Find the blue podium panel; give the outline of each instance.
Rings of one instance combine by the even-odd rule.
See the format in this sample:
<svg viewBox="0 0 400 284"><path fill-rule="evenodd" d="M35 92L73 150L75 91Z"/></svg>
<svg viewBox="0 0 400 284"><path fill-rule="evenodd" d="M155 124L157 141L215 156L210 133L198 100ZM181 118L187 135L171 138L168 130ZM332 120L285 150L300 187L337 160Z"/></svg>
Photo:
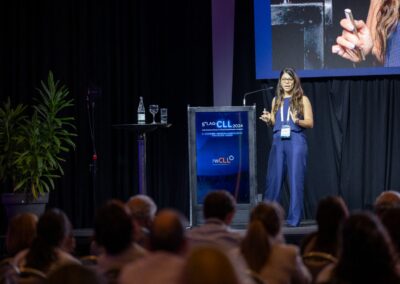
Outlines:
<svg viewBox="0 0 400 284"><path fill-rule="evenodd" d="M188 107L189 135L190 179L191 207L191 224L196 225L202 222L202 205L205 197L210 191L222 189L229 191L237 201L237 212L232 225L242 225L247 224L249 210L255 203L256 181L256 166L255 145L256 141L255 124L255 106L238 107Z"/></svg>

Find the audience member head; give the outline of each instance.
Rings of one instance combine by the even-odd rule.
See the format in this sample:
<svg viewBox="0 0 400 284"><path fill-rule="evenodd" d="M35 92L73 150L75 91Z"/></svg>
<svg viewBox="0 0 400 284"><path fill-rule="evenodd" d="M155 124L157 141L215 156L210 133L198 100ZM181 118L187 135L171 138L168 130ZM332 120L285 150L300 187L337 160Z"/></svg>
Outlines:
<svg viewBox="0 0 400 284"><path fill-rule="evenodd" d="M150 236L150 246L153 251L166 251L172 253L178 254L183 253L186 247L186 242L184 232L185 231L184 224L184 218L181 214L174 210L170 209L164 209L157 214L155 218L151 229Z"/></svg>
<svg viewBox="0 0 400 284"><path fill-rule="evenodd" d="M349 214L348 209L344 201L341 197L334 196L330 196L325 198L321 199L318 205L316 216L316 220L318 225L318 233L315 246L317 246L313 249L320 251L324 251L333 255L337 255L338 236L339 230L341 226L348 216Z"/></svg>
<svg viewBox="0 0 400 284"><path fill-rule="evenodd" d="M116 255L122 252L132 244L132 224L128 208L121 201L115 200L111 200L98 209L95 220L95 240L98 245L104 248L107 254Z"/></svg>
<svg viewBox="0 0 400 284"><path fill-rule="evenodd" d="M7 230L6 241L6 245L7 251L9 256L13 256L19 252L30 247L32 242L36 235L36 230L38 218L35 214L29 213L22 213L15 216L11 219Z"/></svg>
<svg viewBox="0 0 400 284"><path fill-rule="evenodd" d="M278 203L274 202L265 201L265 202L260 203L251 211L250 218L250 222L257 220L259 220L268 233L272 238L280 238L281 230L283 224L284 216L284 212L282 208Z"/></svg>
<svg viewBox="0 0 400 284"><path fill-rule="evenodd" d="M40 217L37 226L37 234L26 257L26 266L34 268L46 272L49 267L57 258L55 251L55 249L60 247L68 234L70 233L70 223L65 213L58 209L54 208L47 211Z"/></svg>
<svg viewBox="0 0 400 284"><path fill-rule="evenodd" d="M246 235L242 241L240 249L243 256L246 261L249 268L254 272L259 273L268 260L269 255L270 255L272 239L281 239L281 228L283 221L283 210L277 203L271 202L262 202L252 209L250 216L250 221L247 230Z"/></svg>
<svg viewBox="0 0 400 284"><path fill-rule="evenodd" d="M376 199L374 206L374 210L375 212L378 216L382 215L384 211L390 208L396 207L400 207L400 193L396 191L392 190L388 190L390 191L385 191L380 194Z"/></svg>
<svg viewBox="0 0 400 284"><path fill-rule="evenodd" d="M75 250L76 246L76 241L73 232L73 227L70 221L68 225L69 229L69 232L65 238L61 246L62 249L67 252L73 254Z"/></svg>
<svg viewBox="0 0 400 284"><path fill-rule="evenodd" d="M390 239L387 232L377 217L369 212L362 212L351 215L344 223L341 238L342 247L338 262L333 275L342 283L399 283L399 278L396 266L395 253Z"/></svg>
<svg viewBox="0 0 400 284"><path fill-rule="evenodd" d="M220 250L214 247L198 247L193 249L188 257L184 268L183 269L183 284L238 284L239 282L238 277L233 265L225 254Z"/></svg>
<svg viewBox="0 0 400 284"><path fill-rule="evenodd" d="M400 255L400 207L394 207L396 208L391 208L382 213L381 217L380 217L382 222L386 228L390 236L395 249L396 250L398 255Z"/></svg>
<svg viewBox="0 0 400 284"><path fill-rule="evenodd" d="M203 214L205 219L215 218L220 220L227 224L230 224L233 218L235 211L236 203L232 195L228 191L224 190L217 190L209 193L205 198L203 206Z"/></svg>
<svg viewBox="0 0 400 284"><path fill-rule="evenodd" d="M67 265L64 265L50 273L45 283L48 284L89 284L87 283L94 284L106 284L106 282L102 275L94 269L84 266L77 264L71 264Z"/></svg>
<svg viewBox="0 0 400 284"><path fill-rule="evenodd" d="M153 200L149 196L141 194L139 194L130 198L126 204L130 210L132 216L137 223L141 226L149 229L157 211L157 207Z"/></svg>

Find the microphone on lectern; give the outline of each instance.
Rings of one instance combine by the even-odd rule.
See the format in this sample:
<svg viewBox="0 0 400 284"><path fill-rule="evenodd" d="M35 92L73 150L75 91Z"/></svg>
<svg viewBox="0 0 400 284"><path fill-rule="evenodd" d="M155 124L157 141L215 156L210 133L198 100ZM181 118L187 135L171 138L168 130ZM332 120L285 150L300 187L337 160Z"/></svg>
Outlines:
<svg viewBox="0 0 400 284"><path fill-rule="evenodd" d="M246 92L243 96L243 106L246 106L246 98L248 95L264 91L268 91L273 89L273 87L271 86L266 88L265 88L249 92Z"/></svg>

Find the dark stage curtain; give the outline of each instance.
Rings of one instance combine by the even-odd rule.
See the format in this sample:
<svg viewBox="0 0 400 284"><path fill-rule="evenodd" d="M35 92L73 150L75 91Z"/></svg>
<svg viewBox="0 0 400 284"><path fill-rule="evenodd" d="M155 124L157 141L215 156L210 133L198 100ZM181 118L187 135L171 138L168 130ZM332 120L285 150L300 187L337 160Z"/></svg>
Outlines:
<svg viewBox="0 0 400 284"><path fill-rule="evenodd" d="M173 125L170 129L157 131L148 135L147 151L148 167L148 192L161 207L174 207L185 212L189 211L187 131L187 106L212 106L211 7L210 1L163 0L153 1L129 0L42 0L36 1L6 0L8 9L2 9L0 17L0 31L2 42L0 46L0 98L3 102L7 96L15 103L31 103L41 80L46 79L48 71L52 70L56 78L68 86L76 105L69 113L75 116L77 127L76 150L66 157L65 176L57 181L56 190L50 193L50 207L61 207L71 218L76 228L92 227L93 211L108 198L117 198L124 200L138 192L137 169L137 148L134 134L113 129L112 124L136 122L136 111L140 96L144 97L145 105L156 104L169 109L169 120ZM92 152L88 123L86 96L88 87L100 87L103 95L95 101L95 127L98 158L98 172L94 187L89 169Z"/></svg>
<svg viewBox="0 0 400 284"><path fill-rule="evenodd" d="M390 189L400 189L400 159L399 143L400 139L400 76L371 77L304 79L302 85L313 106L315 127L307 132L309 151L304 200L304 218L313 219L319 198L329 195L342 195L350 209L369 209L380 192ZM234 66L234 87L233 102L237 105L241 104L243 93L249 91L276 85L276 80L255 81L254 54L253 1L240 1L236 2ZM260 120L257 124L258 193L264 193L268 155L271 143L272 132ZM258 114L261 114L263 107L271 108L271 103L274 93L264 92L247 97L248 104L256 103ZM282 194L282 203L287 207L288 200L287 185Z"/></svg>

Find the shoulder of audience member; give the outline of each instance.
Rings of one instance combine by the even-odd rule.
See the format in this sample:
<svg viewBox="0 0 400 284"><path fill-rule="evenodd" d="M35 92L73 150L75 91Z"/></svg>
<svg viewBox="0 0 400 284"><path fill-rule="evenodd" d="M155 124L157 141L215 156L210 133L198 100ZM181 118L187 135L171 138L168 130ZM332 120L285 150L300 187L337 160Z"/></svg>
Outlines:
<svg viewBox="0 0 400 284"><path fill-rule="evenodd" d="M64 251L61 249L57 248L56 250L58 261L62 263L71 263L80 264L81 262L79 260L69 253Z"/></svg>
<svg viewBox="0 0 400 284"><path fill-rule="evenodd" d="M166 269L171 269L173 268L178 270L183 267L186 259L182 256L162 251L157 251L155 252L150 252L143 257L139 259L133 263L128 264L124 266L119 277L119 284L131 283L135 277L139 277L142 273L146 274L150 273L150 269L154 273L159 273L165 264Z"/></svg>
<svg viewBox="0 0 400 284"><path fill-rule="evenodd" d="M300 253L303 254L307 253L313 250L313 248L315 245L315 241L317 237L317 232L313 232L313 233L306 235L302 240L300 244Z"/></svg>
<svg viewBox="0 0 400 284"><path fill-rule="evenodd" d="M276 250L275 251L275 253L279 254L283 254L285 255L291 259L295 259L296 257L300 256L300 250L298 246L297 245L282 243L277 243L272 246L272 251Z"/></svg>
<svg viewBox="0 0 400 284"><path fill-rule="evenodd" d="M16 254L12 260L12 264L18 267L20 267L24 266L25 262L26 255L28 254L29 250L30 249L25 249Z"/></svg>
<svg viewBox="0 0 400 284"><path fill-rule="evenodd" d="M316 284L320 283L320 284L324 283L328 283L332 276L333 271L335 267L335 264L330 264L323 268L322 270L317 276L315 282Z"/></svg>

